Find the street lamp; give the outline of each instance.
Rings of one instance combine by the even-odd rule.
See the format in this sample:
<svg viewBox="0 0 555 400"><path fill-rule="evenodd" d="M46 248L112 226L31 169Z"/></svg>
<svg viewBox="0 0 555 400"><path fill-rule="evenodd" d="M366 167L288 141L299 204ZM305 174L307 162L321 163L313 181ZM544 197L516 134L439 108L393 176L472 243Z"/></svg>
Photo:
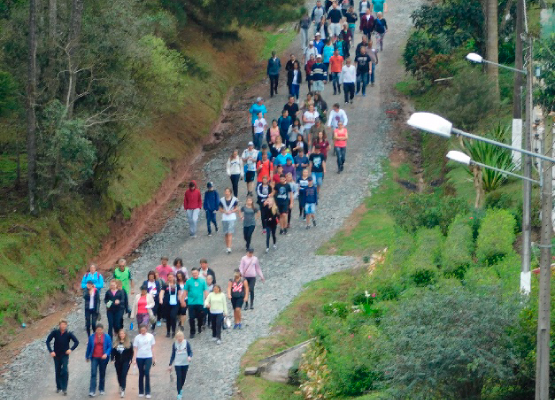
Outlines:
<svg viewBox="0 0 555 400"><path fill-rule="evenodd" d="M528 73L524 70L522 70L511 67L491 61L485 59L480 55L476 53L470 53L466 55L466 59L472 62L477 63L481 63L494 65L496 66L526 75Z"/></svg>

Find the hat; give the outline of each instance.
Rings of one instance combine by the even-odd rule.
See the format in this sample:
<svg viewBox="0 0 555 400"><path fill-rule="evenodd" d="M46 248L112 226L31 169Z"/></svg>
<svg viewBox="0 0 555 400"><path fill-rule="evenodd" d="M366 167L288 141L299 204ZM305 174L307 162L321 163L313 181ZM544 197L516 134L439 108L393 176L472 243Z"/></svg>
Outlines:
<svg viewBox="0 0 555 400"><path fill-rule="evenodd" d="M306 179L309 181L312 181L313 180L312 176L310 176Z"/></svg>
<svg viewBox="0 0 555 400"><path fill-rule="evenodd" d="M254 146L254 143L251 141L249 141L248 144L248 146Z"/></svg>
<svg viewBox="0 0 555 400"><path fill-rule="evenodd" d="M254 249L251 247L247 249L247 252L250 253L254 253Z"/></svg>
<svg viewBox="0 0 555 400"><path fill-rule="evenodd" d="M259 102L263 101L263 98L261 97L257 97L256 101Z"/></svg>
<svg viewBox="0 0 555 400"><path fill-rule="evenodd" d="M211 182L207 182L207 188L209 188L209 189L213 187L213 183Z"/></svg>
<svg viewBox="0 0 555 400"><path fill-rule="evenodd" d="M316 32L315 36L320 36L320 33L318 32Z"/></svg>
<svg viewBox="0 0 555 400"><path fill-rule="evenodd" d="M322 55L318 54L316 58L322 58Z"/></svg>
<svg viewBox="0 0 555 400"><path fill-rule="evenodd" d="M313 40L309 41L309 45L313 45L315 43L312 41Z"/></svg>

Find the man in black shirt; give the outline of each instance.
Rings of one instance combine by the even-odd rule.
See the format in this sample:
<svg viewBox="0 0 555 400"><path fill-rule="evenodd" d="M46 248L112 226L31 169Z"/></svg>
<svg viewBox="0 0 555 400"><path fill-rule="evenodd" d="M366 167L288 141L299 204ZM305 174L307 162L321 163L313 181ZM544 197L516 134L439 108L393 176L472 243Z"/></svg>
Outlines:
<svg viewBox="0 0 555 400"><path fill-rule="evenodd" d="M356 50L355 54L357 58L361 53L361 48L364 47L368 48L368 38L366 35L362 35L362 41L356 46Z"/></svg>
<svg viewBox="0 0 555 400"><path fill-rule="evenodd" d="M343 17L343 16L340 10L337 6L337 2L334 1L332 8L328 13L328 20L330 21L329 30L330 36L338 36L341 32L342 28L340 23Z"/></svg>
<svg viewBox="0 0 555 400"><path fill-rule="evenodd" d="M296 59L295 55L294 54L290 54L290 59L286 64L285 69L288 73L291 70L293 70L293 64L295 63Z"/></svg>
<svg viewBox="0 0 555 400"><path fill-rule="evenodd" d="M314 147L314 151L309 158L310 168L314 182L317 187L318 193L323 183L324 176L326 171L326 156L321 153L320 145L318 144Z"/></svg>
<svg viewBox="0 0 555 400"><path fill-rule="evenodd" d="M275 199L280 215L280 234L287 234L288 214L293 205L293 199L291 187L286 181L286 177L283 173L280 176L280 183L276 184L274 189L275 193Z"/></svg>
<svg viewBox="0 0 555 400"><path fill-rule="evenodd" d="M295 97L290 95L288 103L285 104L283 110L287 110L288 111L288 115L291 117L292 123L297 119L298 119L299 108L297 103L295 103Z"/></svg>
<svg viewBox="0 0 555 400"><path fill-rule="evenodd" d="M79 343L75 335L67 330L67 320L61 319L59 322L59 328L52 331L47 338L46 343L49 352L54 361L55 367L56 391L58 394L61 390L65 396L67 394L68 376L68 363L71 352L76 349ZM51 343L54 339L54 345L52 348ZM70 348L70 342L73 342L73 346Z"/></svg>
<svg viewBox="0 0 555 400"><path fill-rule="evenodd" d="M360 93L360 88L362 84L362 96L366 96L366 87L369 80L370 66L372 62L371 57L367 53L367 47L360 47L360 54L355 58L355 62L357 69L357 87L356 94Z"/></svg>

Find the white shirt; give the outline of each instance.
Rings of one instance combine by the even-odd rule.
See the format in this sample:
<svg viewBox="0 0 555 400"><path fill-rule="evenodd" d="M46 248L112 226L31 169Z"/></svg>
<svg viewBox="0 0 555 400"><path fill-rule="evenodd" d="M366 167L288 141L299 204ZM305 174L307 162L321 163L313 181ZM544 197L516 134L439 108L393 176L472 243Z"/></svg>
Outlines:
<svg viewBox="0 0 555 400"><path fill-rule="evenodd" d="M304 53L305 57L305 64L307 63L310 58L310 55L313 54L315 58L318 54L318 50L315 46L311 47L313 48L309 47L306 48Z"/></svg>
<svg viewBox="0 0 555 400"><path fill-rule="evenodd" d="M259 151L255 149L251 150L250 151L248 148L243 151L242 156L242 160L246 160L247 170L248 171L256 171L256 159L257 161Z"/></svg>
<svg viewBox="0 0 555 400"><path fill-rule="evenodd" d="M340 109L337 113L334 109L332 109L329 115L327 123L327 127L332 126L334 129L338 127L338 122L343 122L344 127L345 125L346 127L348 123L348 119L346 114L344 110Z"/></svg>
<svg viewBox="0 0 555 400"><path fill-rule="evenodd" d="M266 120L263 118L261 119L256 119L254 123L254 132L259 134L264 132L264 128L267 124Z"/></svg>
<svg viewBox="0 0 555 400"><path fill-rule="evenodd" d="M94 309L95 303L96 290L94 290L92 295L90 295L89 304L89 309Z"/></svg>
<svg viewBox="0 0 555 400"><path fill-rule="evenodd" d="M303 120L306 120L304 127L305 130L310 130L310 129L315 123L315 119L320 116L318 115L320 114L316 111L315 111L311 113L310 111L305 111L303 115Z"/></svg>
<svg viewBox="0 0 555 400"><path fill-rule="evenodd" d="M351 64L350 66L345 65L342 67L341 78L340 76L340 81L344 83L355 83L356 81L356 68L355 66Z"/></svg>
<svg viewBox="0 0 555 400"><path fill-rule="evenodd" d="M133 345L137 350L136 354L136 358L152 358L152 347L155 343L155 339L153 335L147 332L148 333L137 335L134 340Z"/></svg>
<svg viewBox="0 0 555 400"><path fill-rule="evenodd" d="M225 196L220 199L220 205L224 210L225 211L230 211L234 209L238 203L238 202L237 198L232 196L231 201L229 205L227 205L226 201ZM237 217L235 213L228 214L224 213L222 215L222 221L235 221Z"/></svg>
<svg viewBox="0 0 555 400"><path fill-rule="evenodd" d="M299 71L297 70L293 70L294 74L294 76L292 82L294 84L298 84L298 75Z"/></svg>
<svg viewBox="0 0 555 400"><path fill-rule="evenodd" d="M228 175L236 175L238 174L243 175L243 162L241 157L238 156L230 160L229 157L226 164L226 171Z"/></svg>
<svg viewBox="0 0 555 400"><path fill-rule="evenodd" d="M154 282L147 281L147 286L148 290L147 290L153 297L157 295L157 291L156 284L155 280Z"/></svg>

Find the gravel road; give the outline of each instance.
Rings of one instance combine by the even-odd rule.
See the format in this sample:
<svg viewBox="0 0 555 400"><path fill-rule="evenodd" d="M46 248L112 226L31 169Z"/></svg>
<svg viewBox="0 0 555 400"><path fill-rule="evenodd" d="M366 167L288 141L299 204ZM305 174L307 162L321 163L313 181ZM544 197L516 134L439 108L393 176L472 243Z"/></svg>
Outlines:
<svg viewBox="0 0 555 400"><path fill-rule="evenodd" d="M224 331L222 345L217 346L209 340L211 335L206 331L191 341L194 357L184 389L184 398L223 399L232 395L241 357L253 341L262 336L268 335L272 321L309 282L334 272L356 266L358 261L352 257L318 256L314 252L333 235L381 178L380 164L391 148L388 138L389 122L385 111L397 107L392 93L395 84L403 75L400 55L411 26L410 14L422 0L409 0L402 3L389 4L389 11L386 15L389 28L376 72L377 80L375 87L368 86L366 97L356 96L354 105L347 105L349 140L345 170L340 176L336 174L337 169L335 157L330 157L317 215L318 227L306 231L294 213L290 235L278 237L278 249L264 254L265 245L261 227L257 226L253 241L254 252L260 259L267 282L256 285L256 309L243 313L244 327L241 331ZM163 229L138 249L140 256L130 267L138 285L146 276L146 272L158 265L161 256L182 257L189 271L203 257L207 258L211 267L215 270L218 282L224 286L244 254L241 224L237 223L232 255L226 255L222 233L207 238L204 214L199 222L199 234L197 239L189 239L185 213L180 209ZM44 344L44 338L38 338L22 350L2 377L0 388L0 399L18 400L29 399L53 399L61 396L55 394L54 369ZM85 361L86 338L81 300L76 299L76 310L69 315L70 329L76 333L81 343L70 359L69 399L88 399L89 365ZM212 180L220 194L230 184L225 172L225 160L235 146L243 149L250 138L250 129L245 127L244 134L232 136L223 141L203 167L204 176L199 179L204 190L206 180ZM175 399L175 389L166 368L170 355L171 341L159 333L156 348L157 366L152 369L152 393L154 399ZM237 111L245 110L257 95L268 97L269 86L266 82L248 91L245 98L230 106ZM286 100L283 72L279 95L265 101L269 111L267 119L277 118ZM110 365L107 373L106 398L119 398L115 369ZM128 378L127 398L137 398L137 374L132 370ZM331 85L327 85L323 95L329 107L336 102L344 103L342 96L333 96ZM245 185L241 182L239 200L245 199ZM304 83L301 89L301 99L306 94L307 88ZM300 55L299 44L295 43L292 50ZM355 44L361 40L358 32Z"/></svg>

